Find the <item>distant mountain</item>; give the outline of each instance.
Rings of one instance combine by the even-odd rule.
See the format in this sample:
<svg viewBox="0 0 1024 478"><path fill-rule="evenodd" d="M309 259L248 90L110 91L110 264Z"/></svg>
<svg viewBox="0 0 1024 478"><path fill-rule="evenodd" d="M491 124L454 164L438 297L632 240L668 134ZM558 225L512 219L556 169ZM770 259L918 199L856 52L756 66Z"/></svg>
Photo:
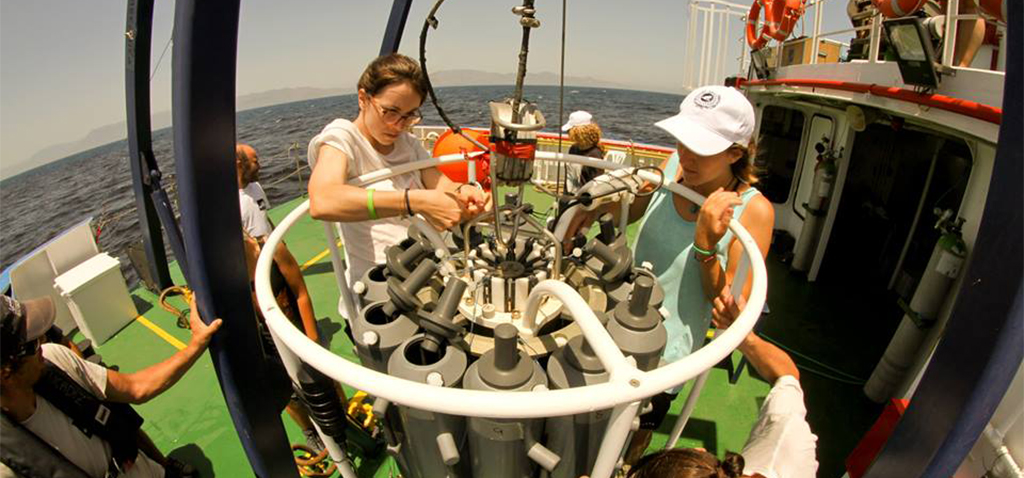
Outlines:
<svg viewBox="0 0 1024 478"><path fill-rule="evenodd" d="M462 86L485 85L499 85L504 84L515 85L515 73L497 73L474 70L445 70L430 74L431 83L435 86ZM600 87L628 89L627 85L589 77L566 76L565 85L589 87ZM546 72L532 72L528 71L525 80L526 85L560 85L558 73Z"/></svg>
<svg viewBox="0 0 1024 478"><path fill-rule="evenodd" d="M126 122L123 121L93 129L82 139L48 146L24 161L4 165L4 176L9 177L22 171L96 147L126 138L127 134ZM296 87L276 89L239 96L236 101L236 109L240 111L279 104L354 93L353 88L329 88ZM512 73L497 73L474 70L444 70L430 73L430 78L433 85L438 87L457 86L514 84L516 76ZM589 77L566 76L565 85L590 87L631 88L626 85ZM559 78L556 73L548 72L528 72L526 79L527 85L559 85ZM152 114L152 129L156 130L171 126L171 112L163 111Z"/></svg>

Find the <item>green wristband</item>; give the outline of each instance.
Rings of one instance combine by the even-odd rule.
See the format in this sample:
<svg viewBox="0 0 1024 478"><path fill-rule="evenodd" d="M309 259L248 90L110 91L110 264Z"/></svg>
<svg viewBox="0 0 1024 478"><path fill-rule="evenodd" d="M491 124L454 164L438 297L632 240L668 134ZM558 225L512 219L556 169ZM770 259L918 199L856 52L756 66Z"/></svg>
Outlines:
<svg viewBox="0 0 1024 478"><path fill-rule="evenodd" d="M371 220L377 220L378 216L376 212L373 197L374 189L367 189L367 208L370 221Z"/></svg>
<svg viewBox="0 0 1024 478"><path fill-rule="evenodd" d="M716 252L711 250L705 250L696 245L695 241L692 245L693 250L697 253L704 256L713 256L717 253Z"/></svg>

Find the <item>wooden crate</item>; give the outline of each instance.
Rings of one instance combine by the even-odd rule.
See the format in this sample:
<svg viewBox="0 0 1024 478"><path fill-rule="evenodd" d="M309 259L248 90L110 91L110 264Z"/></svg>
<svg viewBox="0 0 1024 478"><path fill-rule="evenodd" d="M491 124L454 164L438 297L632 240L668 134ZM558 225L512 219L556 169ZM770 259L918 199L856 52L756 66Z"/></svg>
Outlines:
<svg viewBox="0 0 1024 478"><path fill-rule="evenodd" d="M806 37L787 41L783 44L781 59L781 66L785 66L801 64L810 64L811 60L812 46L811 39ZM836 41L827 39L819 39L818 59L817 63L835 63L839 62L840 56L840 43Z"/></svg>

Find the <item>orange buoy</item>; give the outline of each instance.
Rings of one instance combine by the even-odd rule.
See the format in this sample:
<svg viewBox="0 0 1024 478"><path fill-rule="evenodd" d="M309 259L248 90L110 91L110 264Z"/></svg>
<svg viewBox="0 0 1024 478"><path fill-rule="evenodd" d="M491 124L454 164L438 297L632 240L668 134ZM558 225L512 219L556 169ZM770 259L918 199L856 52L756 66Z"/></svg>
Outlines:
<svg viewBox="0 0 1024 478"><path fill-rule="evenodd" d="M981 11L995 18L999 21L1005 23L1007 16L1007 4L1006 0L979 0L978 6Z"/></svg>
<svg viewBox="0 0 1024 478"><path fill-rule="evenodd" d="M872 4L887 18L897 18L910 15L921 9L927 0L872 0Z"/></svg>
<svg viewBox="0 0 1024 478"><path fill-rule="evenodd" d="M432 154L434 158L452 154L466 154L481 151L479 147L467 139L461 134L456 134L450 129L442 134L435 142ZM465 183L469 181L468 162L451 162L438 165L438 170L454 182ZM489 189L490 161L489 153L474 158L476 179L485 189ZM478 142L488 147L491 146L488 133L471 130L463 128L462 133L471 137Z"/></svg>
<svg viewBox="0 0 1024 478"><path fill-rule="evenodd" d="M768 42L767 29L767 20L768 12L771 8L772 0L754 0L747 15L746 38L748 44L753 50L757 50L763 47ZM757 31L757 25L762 7L762 3L768 3L764 7L766 19L765 23L762 27L760 32Z"/></svg>

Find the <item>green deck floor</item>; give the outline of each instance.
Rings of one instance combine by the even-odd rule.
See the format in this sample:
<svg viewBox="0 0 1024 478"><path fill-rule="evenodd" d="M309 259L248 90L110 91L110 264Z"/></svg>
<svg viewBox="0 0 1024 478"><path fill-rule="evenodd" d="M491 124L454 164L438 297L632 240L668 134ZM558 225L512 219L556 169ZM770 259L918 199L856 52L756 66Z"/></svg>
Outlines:
<svg viewBox="0 0 1024 478"><path fill-rule="evenodd" d="M253 475L231 421L208 353L204 355L180 382L158 398L136 408L146 420L144 428L163 452L195 464L204 477L245 477ZM679 446L700 446L721 456L727 451L740 451L756 418L758 409L770 387L751 373L748 366L736 385L729 385L725 369L714 369ZM309 263L304 272L322 333L330 338L330 350L354 360L351 345L341 328L342 320L337 311L338 294L322 226L307 216L298 222L284 239L300 264ZM115 365L127 372L138 370L169 356L175 351L174 346L137 320L97 349L106 364ZM140 315L181 342L187 343L190 332L176 327L174 317L155 304L158 297L140 287L132 292ZM397 467L393 467L390 460L380 459L366 464L358 463L360 476L397 476ZM651 449L662 447L689 390L688 385L674 405L666 422L655 436ZM275 208L270 214L275 224L301 202L301 198ZM291 442L304 443L300 431L285 415L283 421ZM172 265L175 282L182 283L178 270ZM740 355L735 351L731 361L738 363Z"/></svg>

